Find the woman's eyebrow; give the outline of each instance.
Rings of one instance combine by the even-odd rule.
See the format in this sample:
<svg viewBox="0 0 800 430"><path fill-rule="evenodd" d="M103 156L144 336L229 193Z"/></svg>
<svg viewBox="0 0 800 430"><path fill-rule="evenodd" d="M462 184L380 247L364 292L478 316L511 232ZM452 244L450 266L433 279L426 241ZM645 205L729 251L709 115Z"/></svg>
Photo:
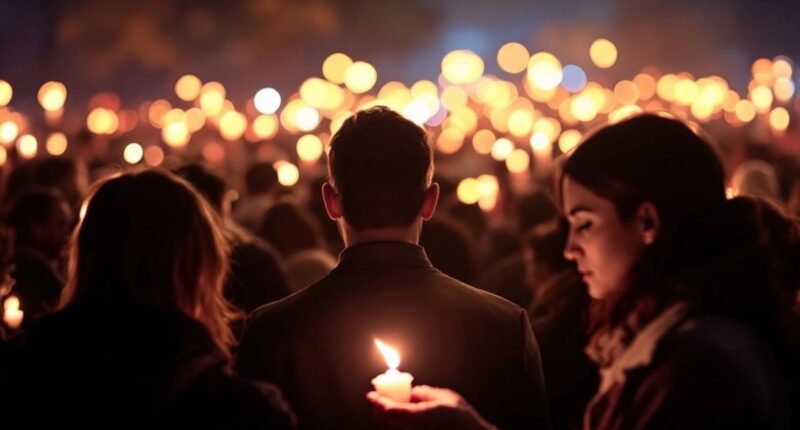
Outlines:
<svg viewBox="0 0 800 430"><path fill-rule="evenodd" d="M588 207L583 205L578 205L569 210L568 215L569 216L573 216L581 212L592 212L591 208Z"/></svg>

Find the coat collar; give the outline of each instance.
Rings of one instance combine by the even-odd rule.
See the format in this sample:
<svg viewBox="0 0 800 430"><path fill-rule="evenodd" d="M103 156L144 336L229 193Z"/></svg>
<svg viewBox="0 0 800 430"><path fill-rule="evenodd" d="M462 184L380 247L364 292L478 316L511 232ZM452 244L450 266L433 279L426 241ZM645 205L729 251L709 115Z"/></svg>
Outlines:
<svg viewBox="0 0 800 430"><path fill-rule="evenodd" d="M385 267L418 267L429 268L433 267L428 258L423 247L417 244L395 241L377 241L373 242L366 242L350 246L341 252L336 270L349 271L353 269Z"/></svg>

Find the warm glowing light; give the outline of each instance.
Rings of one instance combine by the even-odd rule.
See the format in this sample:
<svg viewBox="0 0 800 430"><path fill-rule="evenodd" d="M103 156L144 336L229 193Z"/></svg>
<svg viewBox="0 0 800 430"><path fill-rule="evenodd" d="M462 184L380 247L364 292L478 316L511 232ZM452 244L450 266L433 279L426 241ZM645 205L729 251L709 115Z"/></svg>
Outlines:
<svg viewBox="0 0 800 430"><path fill-rule="evenodd" d="M441 63L442 75L450 82L457 84L468 84L476 81L483 75L484 69L484 62L477 54L469 50L455 50L446 54Z"/></svg>
<svg viewBox="0 0 800 430"><path fill-rule="evenodd" d="M226 91L224 87L221 83L214 81L203 84L200 94L199 104L204 113L210 116L215 116L221 113L225 104Z"/></svg>
<svg viewBox="0 0 800 430"><path fill-rule="evenodd" d="M144 153L142 146L138 143L133 142L128 144L125 148L123 152L123 157L126 162L130 164L135 164L141 161L143 157Z"/></svg>
<svg viewBox="0 0 800 430"><path fill-rule="evenodd" d="M0 166L4 165L6 163L7 159L7 151L5 147L4 146L0 146Z"/></svg>
<svg viewBox="0 0 800 430"><path fill-rule="evenodd" d="M681 79L676 75L672 74L666 74L658 80L656 89L658 96L664 100L668 101L672 101L674 98L674 92L676 83Z"/></svg>
<svg viewBox="0 0 800 430"><path fill-rule="evenodd" d="M145 162L148 166L155 167L159 166L163 162L164 158L164 151L158 146L149 146L144 152L144 158Z"/></svg>
<svg viewBox="0 0 800 430"><path fill-rule="evenodd" d="M19 137L17 141L17 151L22 158L27 159L31 159L37 156L38 150L38 143L35 137L29 134L26 134Z"/></svg>
<svg viewBox="0 0 800 430"><path fill-rule="evenodd" d="M147 114L148 120L153 127L159 128L163 126L163 119L166 114L172 109L170 104L168 101L161 99L155 101L149 106Z"/></svg>
<svg viewBox="0 0 800 430"><path fill-rule="evenodd" d="M635 82L627 80L623 80L616 84L613 91L615 97L619 103L624 105L629 104L633 104L638 101L640 96L639 89Z"/></svg>
<svg viewBox="0 0 800 430"><path fill-rule="evenodd" d="M42 85L38 93L38 100L43 109L49 112L57 111L63 107L67 96L67 90L63 83L55 81L49 81Z"/></svg>
<svg viewBox="0 0 800 430"><path fill-rule="evenodd" d="M218 142L210 141L205 144L202 148L201 153L204 159L210 163L216 165L220 164L225 160L226 154L224 146Z"/></svg>
<svg viewBox="0 0 800 430"><path fill-rule="evenodd" d="M735 108L735 113L738 120L745 123L752 121L756 115L756 108L750 100L745 99L737 102Z"/></svg>
<svg viewBox="0 0 800 430"><path fill-rule="evenodd" d="M588 94L582 93L573 99L570 108L570 112L572 116L580 121L588 122L596 118L600 107L595 98Z"/></svg>
<svg viewBox="0 0 800 430"><path fill-rule="evenodd" d="M530 157L526 151L521 149L516 149L505 159L506 166L509 171L513 173L521 173L527 171L530 165Z"/></svg>
<svg viewBox="0 0 800 430"><path fill-rule="evenodd" d="M637 114L643 112L642 108L637 105L626 105L611 112L608 117L609 123L613 124L621 121L624 119Z"/></svg>
<svg viewBox="0 0 800 430"><path fill-rule="evenodd" d="M348 67L345 73L345 86L354 93L359 94L364 93L373 88L377 80L377 71L371 64L361 61L356 61Z"/></svg>
<svg viewBox="0 0 800 430"><path fill-rule="evenodd" d="M497 56L497 63L502 70L509 73L520 73L526 69L530 54L527 48L522 44L515 42L505 43L498 51Z"/></svg>
<svg viewBox="0 0 800 430"><path fill-rule="evenodd" d="M633 78L633 82L636 84L639 94L640 100L649 100L655 95L657 87L657 82L654 77L646 73L639 73Z"/></svg>
<svg viewBox="0 0 800 430"><path fill-rule="evenodd" d="M457 196L460 202L469 205L477 203L481 196L480 189L480 183L474 178L465 178L458 184L456 191Z"/></svg>
<svg viewBox="0 0 800 430"><path fill-rule="evenodd" d="M530 143L532 150L536 153L543 152L552 148L550 139L546 133L542 132L537 132L532 134L530 139Z"/></svg>
<svg viewBox="0 0 800 430"><path fill-rule="evenodd" d="M342 53L333 53L324 60L322 67L322 72L325 79L336 84L341 84L345 83L346 70L353 64L352 58Z"/></svg>
<svg viewBox="0 0 800 430"><path fill-rule="evenodd" d="M181 147L186 145L189 141L190 137L190 133L187 126L184 122L174 122L166 125L162 129L162 140L168 145L174 147Z"/></svg>
<svg viewBox="0 0 800 430"><path fill-rule="evenodd" d="M685 105L689 105L693 103L697 96L698 91L696 83L692 79L686 78L682 78L675 83L674 90L674 97L677 102Z"/></svg>
<svg viewBox="0 0 800 430"><path fill-rule="evenodd" d="M279 108L281 104L281 97L277 90L269 86L258 91L255 95L254 100L254 104L257 110L262 114L268 115L276 112Z"/></svg>
<svg viewBox="0 0 800 430"><path fill-rule="evenodd" d="M754 61L751 69L753 77L755 81L762 85L771 85L774 78L773 69L773 64L771 60L765 58L761 58Z"/></svg>
<svg viewBox="0 0 800 430"><path fill-rule="evenodd" d="M13 96L13 91L12 87L8 82L4 80L0 80L0 108L9 104Z"/></svg>
<svg viewBox="0 0 800 430"><path fill-rule="evenodd" d="M308 79L301 85L299 93L302 100L311 106L318 109L326 109L331 110L336 108L344 102L344 92L341 88L322 79L313 77Z"/></svg>
<svg viewBox="0 0 800 430"><path fill-rule="evenodd" d="M514 148L514 144L509 139L505 138L500 138L494 142L492 147L491 154L494 159L498 161L503 161L513 152Z"/></svg>
<svg viewBox="0 0 800 430"><path fill-rule="evenodd" d="M772 128L777 131L783 131L787 129L789 125L790 121L790 117L789 113L785 108L781 107L777 107L770 112L769 118L769 122Z"/></svg>
<svg viewBox="0 0 800 430"><path fill-rule="evenodd" d="M386 362L387 366L391 369L398 369L400 362L400 357L397 351L393 348L378 339L374 339L374 343L380 352Z"/></svg>
<svg viewBox="0 0 800 430"><path fill-rule="evenodd" d="M476 130L478 123L478 116L473 110L468 107L464 107L453 112L452 113L445 122L445 126L455 128L461 131L465 134L469 134Z"/></svg>
<svg viewBox="0 0 800 430"><path fill-rule="evenodd" d="M468 101L468 97L465 91L461 88L457 86L449 86L442 91L441 98L442 105L449 111L453 111L467 105Z"/></svg>
<svg viewBox="0 0 800 430"><path fill-rule="evenodd" d="M17 137L19 132L19 126L14 122L9 120L4 122L0 125L0 143L5 144L9 144L14 141Z"/></svg>
<svg viewBox="0 0 800 430"><path fill-rule="evenodd" d="M775 78L778 79L782 78L787 79L791 79L793 72L793 67L790 59L786 57L780 56L775 58L772 67L772 71Z"/></svg>
<svg viewBox="0 0 800 430"><path fill-rule="evenodd" d="M88 114L86 122L87 126L90 131L96 134L112 134L117 131L119 124L119 119L116 113L112 110L104 108L95 108Z"/></svg>
<svg viewBox="0 0 800 430"><path fill-rule="evenodd" d="M224 113L220 119L219 124L220 135L226 140L233 141L240 139L246 130L248 124L245 115L234 110L231 110Z"/></svg>
<svg viewBox="0 0 800 430"><path fill-rule="evenodd" d="M613 42L607 39L602 38L594 41L590 47L590 56L592 61L597 67L604 68L608 68L614 65L617 59L618 54L617 49Z"/></svg>
<svg viewBox="0 0 800 430"><path fill-rule="evenodd" d="M252 129L255 136L260 139L265 140L270 139L276 136L279 129L279 125L277 117L274 115L261 115L256 118L255 119L252 124Z"/></svg>
<svg viewBox="0 0 800 430"><path fill-rule="evenodd" d="M293 164L287 161L279 161L273 164L273 166L276 170L278 175L278 180L281 185L289 187L294 185L298 182L299 178L299 171L297 167Z"/></svg>
<svg viewBox="0 0 800 430"><path fill-rule="evenodd" d="M493 144L496 140L496 136L491 130L487 129L478 130L473 136L472 141L473 147L477 153L484 155L491 153Z"/></svg>
<svg viewBox="0 0 800 430"><path fill-rule="evenodd" d="M436 143L436 149L445 154L452 154L458 151L463 145L465 137L464 132L456 128L444 128L437 138Z"/></svg>
<svg viewBox="0 0 800 430"><path fill-rule="evenodd" d="M580 132L576 130L564 130L559 138L558 143L559 150L563 153L567 153L577 146L580 142L582 136Z"/></svg>
<svg viewBox="0 0 800 430"><path fill-rule="evenodd" d="M322 141L318 136L312 134L308 134L300 137L297 142L296 147L296 151L300 159L306 162L316 162L321 156L324 149Z"/></svg>
<svg viewBox="0 0 800 430"><path fill-rule="evenodd" d="M353 115L353 112L349 111L341 111L336 114L331 121L330 125L330 129L331 135L335 135L341 127L345 121Z"/></svg>
<svg viewBox="0 0 800 430"><path fill-rule="evenodd" d="M295 114L294 123L300 131L308 132L314 130L319 124L321 119L318 111L312 107L306 106L298 109Z"/></svg>
<svg viewBox="0 0 800 430"><path fill-rule="evenodd" d="M205 115L201 109L195 108L189 108L184 114L184 119L190 132L196 132L203 128L205 124L206 119Z"/></svg>
<svg viewBox="0 0 800 430"><path fill-rule="evenodd" d="M517 97L516 88L512 85L508 85L506 82L492 79L485 79L480 81L476 86L476 92L479 100L483 103L497 108L507 106Z"/></svg>
<svg viewBox="0 0 800 430"><path fill-rule="evenodd" d="M795 84L791 79L782 77L776 79L773 85L773 89L775 96L775 98L782 102L786 102L790 100L794 94L795 90Z"/></svg>
<svg viewBox="0 0 800 430"><path fill-rule="evenodd" d="M182 100L189 102L194 101L200 94L202 83L200 79L196 76L191 74L187 74L179 78L176 82L174 89L177 96Z"/></svg>
<svg viewBox="0 0 800 430"><path fill-rule="evenodd" d="M45 145L47 151L50 155L57 156L64 154L67 148L68 143L67 138L65 134L61 132L54 132L47 137Z"/></svg>
<svg viewBox="0 0 800 430"><path fill-rule="evenodd" d="M517 137L525 136L530 133L534 123L534 115L532 111L523 108L512 111L508 118L507 126L510 133Z"/></svg>
<svg viewBox="0 0 800 430"><path fill-rule="evenodd" d="M764 113L769 110L772 104L773 100L773 96L772 92L769 87L761 86L757 86L751 91L750 95L750 99L758 112Z"/></svg>
<svg viewBox="0 0 800 430"><path fill-rule="evenodd" d="M528 62L527 78L528 84L542 90L552 90L561 83L563 76L562 65L555 56L547 52L540 52L533 55Z"/></svg>

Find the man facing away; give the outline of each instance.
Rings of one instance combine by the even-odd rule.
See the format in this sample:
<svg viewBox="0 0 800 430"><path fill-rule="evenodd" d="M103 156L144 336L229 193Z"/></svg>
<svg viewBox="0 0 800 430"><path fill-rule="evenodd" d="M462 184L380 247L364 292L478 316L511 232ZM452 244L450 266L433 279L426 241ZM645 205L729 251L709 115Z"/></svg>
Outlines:
<svg viewBox="0 0 800 430"><path fill-rule="evenodd" d="M538 348L525 311L507 301L446 276L432 266L418 241L423 223L433 215L438 197L438 184L431 184L433 166L431 149L424 130L387 108L378 107L354 113L331 139L329 158L329 181L322 190L327 213L337 222L346 247L332 273L304 290L254 311L247 322L236 365L242 376L270 381L280 386L298 416L300 429L346 428L351 429L379 428L364 397L372 388L370 379L386 371L387 365L373 343L376 338L397 349L401 358L399 370L413 374L415 383L451 387L462 394L484 418L504 428L548 428L547 406Z"/></svg>

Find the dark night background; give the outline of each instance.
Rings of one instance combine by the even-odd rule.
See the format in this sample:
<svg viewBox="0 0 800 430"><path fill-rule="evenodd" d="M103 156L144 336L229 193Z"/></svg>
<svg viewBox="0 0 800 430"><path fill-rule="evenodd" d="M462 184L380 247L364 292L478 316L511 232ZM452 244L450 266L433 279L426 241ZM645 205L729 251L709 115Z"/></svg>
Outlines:
<svg viewBox="0 0 800 430"><path fill-rule="evenodd" d="M397 0L379 1L331 0L171 0L149 1L87 0L4 0L0 5L0 77L14 85L14 107L25 112L36 108L36 91L45 80L62 80L69 90L67 109L84 108L89 95L109 89L120 94L125 105L169 95L176 78L185 73L196 73L203 81L220 80L228 87L231 99L239 104L264 85L274 86L283 93L295 90L305 77L321 75L321 63L328 54L339 51L376 65L379 85L390 80L436 79L442 55L453 49L472 49L483 57L489 73L503 74L496 65L495 53L504 42L519 41L533 51L549 50L564 62L582 65L592 78L602 81L631 77L647 64L668 72L688 71L698 76L720 74L740 92L745 89L753 59L781 54L800 59L800 2L793 0L707 0L703 1L607 0L520 1ZM597 37L609 37L619 47L620 59L612 69L603 71L593 67L588 57L588 45Z"/></svg>

